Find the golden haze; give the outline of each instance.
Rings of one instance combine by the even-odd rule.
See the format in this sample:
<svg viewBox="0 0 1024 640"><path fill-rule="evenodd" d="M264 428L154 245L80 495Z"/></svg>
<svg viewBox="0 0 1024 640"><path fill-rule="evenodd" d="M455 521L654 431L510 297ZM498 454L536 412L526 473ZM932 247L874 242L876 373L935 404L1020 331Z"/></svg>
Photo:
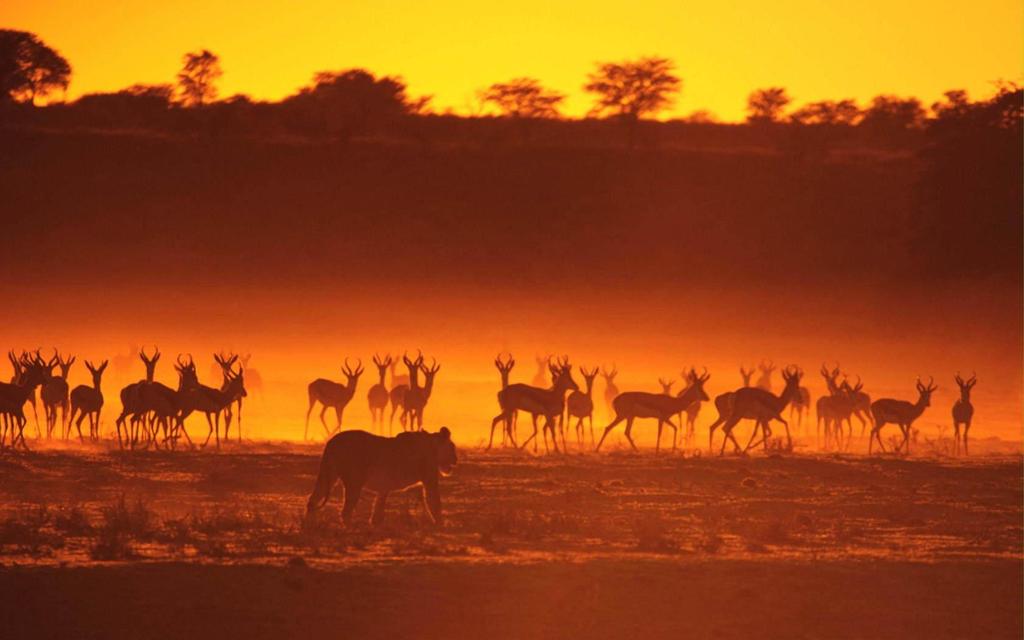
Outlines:
<svg viewBox="0 0 1024 640"><path fill-rule="evenodd" d="M990 0L969 3L869 0L853 4L800 0L780 2L684 3L671 0L643 0L627 4L607 1L554 3L536 0L505 5L450 0L425 3L410 0L288 3L259 0L243 4L188 0L171 3L51 0L9 0L0 11L3 26L36 32L75 66L70 99L89 92L116 90L132 84L173 82L183 52L207 47L221 56L223 67L222 95L244 93L258 99L279 99L308 83L315 71L356 67L405 77L413 95L433 94L435 108L471 112L476 89L525 74L567 94L566 114L583 115L591 103L580 87L594 62L658 54L676 60L684 83L682 97L670 116L706 109L724 120L742 120L746 95L755 88L783 85L798 103L852 97L863 103L878 94L914 95L929 103L949 89L964 88L979 97L990 94L992 80L1019 80L1024 73L1021 2Z"/></svg>

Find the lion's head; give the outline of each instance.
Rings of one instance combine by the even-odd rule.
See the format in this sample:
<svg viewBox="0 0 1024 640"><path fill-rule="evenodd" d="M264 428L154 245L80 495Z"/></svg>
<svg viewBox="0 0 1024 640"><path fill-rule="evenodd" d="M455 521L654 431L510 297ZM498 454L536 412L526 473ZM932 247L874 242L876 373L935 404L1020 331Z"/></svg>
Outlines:
<svg viewBox="0 0 1024 640"><path fill-rule="evenodd" d="M436 442L436 460L438 469L441 474L445 476L450 475L457 462L457 455L456 448L451 439L451 435L450 430L446 427L442 427L437 434L432 435Z"/></svg>

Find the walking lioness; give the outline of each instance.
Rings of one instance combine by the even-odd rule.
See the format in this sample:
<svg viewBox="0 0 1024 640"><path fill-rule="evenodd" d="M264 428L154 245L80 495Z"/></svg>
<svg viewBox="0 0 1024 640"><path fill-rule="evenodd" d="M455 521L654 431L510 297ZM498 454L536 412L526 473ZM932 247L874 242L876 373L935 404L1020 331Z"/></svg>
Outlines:
<svg viewBox="0 0 1024 640"><path fill-rule="evenodd" d="M364 488L376 494L371 517L371 524L378 524L382 519L386 498L390 492L404 490L418 485L422 485L425 507L433 522L439 524L441 520L441 502L439 488L439 475L449 475L458 460L448 427L442 427L438 433L420 432L406 432L393 437L381 437L361 430L345 431L333 436L326 444L314 490L308 501L307 515L325 504L336 481L340 478L345 489L342 519L347 526Z"/></svg>

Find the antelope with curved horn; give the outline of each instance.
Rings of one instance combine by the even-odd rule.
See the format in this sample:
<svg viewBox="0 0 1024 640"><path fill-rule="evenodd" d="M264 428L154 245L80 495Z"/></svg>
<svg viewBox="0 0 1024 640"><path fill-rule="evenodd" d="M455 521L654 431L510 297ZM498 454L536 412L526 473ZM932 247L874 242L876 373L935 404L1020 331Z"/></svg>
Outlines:
<svg viewBox="0 0 1024 640"><path fill-rule="evenodd" d="M64 438L67 438L70 432L70 424L66 417L69 406L69 386L67 380L71 366L75 361L75 357L62 358L58 351L54 348L54 357L47 363L51 373L40 389L40 398L43 402L46 427L46 437L50 439L56 426L58 409L60 413L60 421ZM53 374L51 369L55 366L59 369L60 374Z"/></svg>
<svg viewBox="0 0 1024 640"><path fill-rule="evenodd" d="M309 405L307 411L304 439L308 439L308 423L310 414L318 401L323 405L320 417L327 438L341 430L344 409L353 396L355 392L359 377L363 371L361 360L357 360L357 366L353 370L346 357L342 372L346 375L347 385L320 378L316 379L308 385L308 393ZM333 408L336 414L337 424L333 431L327 427L324 416L328 408Z"/></svg>
<svg viewBox="0 0 1024 640"><path fill-rule="evenodd" d="M605 382L604 399L608 409L609 413L614 413L614 399L620 394L619 389L615 383L615 379L619 372L614 362L610 372L601 367L601 374Z"/></svg>
<svg viewBox="0 0 1024 640"><path fill-rule="evenodd" d="M962 443L963 453L968 456L968 435L974 412L970 396L972 390L976 383L976 373L972 373L972 377L966 381L962 379L958 371L954 378L960 390L960 398L953 404L952 415L954 427L954 452L958 454ZM961 436L961 424L964 428Z"/></svg>
<svg viewBox="0 0 1024 640"><path fill-rule="evenodd" d="M819 446L829 449L832 443L842 444L842 424L845 420L849 425L852 434L852 424L850 418L853 408L850 396L837 381L840 371L838 364L830 371L824 363L820 371L829 393L818 398L816 402L816 439Z"/></svg>
<svg viewBox="0 0 1024 640"><path fill-rule="evenodd" d="M249 381L246 376L244 364L240 364L237 375L233 368L234 363L240 360L240 356L236 354L225 356L221 354L214 354L215 363L219 366L223 382L220 390L231 396L231 401L224 410L225 420L225 439L227 439L229 429L233 416L231 408L233 402L237 407L237 416L236 429L239 443L242 439L242 417L243 399L249 396Z"/></svg>
<svg viewBox="0 0 1024 640"><path fill-rule="evenodd" d="M732 412L732 408L735 397L735 391L727 391L715 397L714 402L715 407L718 412L718 417L712 424L709 429L709 452L713 451L713 435L716 429L728 419ZM743 383L742 388L749 388L751 385L751 379L756 370L753 366L749 370L740 365L739 372Z"/></svg>
<svg viewBox="0 0 1024 640"><path fill-rule="evenodd" d="M371 426L379 424L383 432L383 420L384 412L388 404L390 396L385 383L385 379L389 368L393 362L393 358L388 354L382 359L378 354L374 354L373 358L373 362L378 371L379 381L369 389L367 396L371 417Z"/></svg>
<svg viewBox="0 0 1024 640"><path fill-rule="evenodd" d="M122 411L115 421L119 444L122 448L125 441L134 447L138 440L138 432L140 420L143 424L153 408L147 406L147 401L156 397L152 396L145 397L143 390L144 386L154 384L155 368L161 356L158 347L154 347L153 356L147 356L144 346L138 352L138 356L145 366L146 375L143 380L130 384L122 388L119 395L122 403ZM130 418L129 425L125 425L126 418ZM122 440L122 428L125 432Z"/></svg>
<svg viewBox="0 0 1024 640"><path fill-rule="evenodd" d="M768 441L771 436L770 420L778 420L785 425L787 436L787 447L792 449L792 442L787 421L780 414L785 408L799 393L799 383L803 374L798 368L791 366L782 370L785 386L782 393L777 396L766 390L754 387L747 387L735 390L729 414L722 424L724 438L719 455L723 455L727 442L732 441L737 453L744 453L752 447L763 442L766 451L768 446ZM741 449L732 432L737 423L743 419L750 419L755 421L754 429L746 447ZM762 440L754 442L760 428ZM710 437L712 437L716 425L712 425Z"/></svg>
<svg viewBox="0 0 1024 640"><path fill-rule="evenodd" d="M92 377L93 386L82 385L76 386L70 393L70 414L68 420L68 431L69 433L77 411L78 415L78 422L74 424L78 432L80 442L84 439L81 430L81 423L88 416L90 440L98 441L100 437L100 415L104 400L101 388L101 378L108 364L106 359L97 367L86 359L85 365Z"/></svg>
<svg viewBox="0 0 1024 640"><path fill-rule="evenodd" d="M634 421L638 418L656 418L658 422L656 452L660 450L660 440L664 424L668 424L678 435L678 426L673 423L671 418L682 411L695 401L709 399L702 386L710 377L706 370L699 376L693 371L693 383L685 390L675 397L669 395L643 392L625 392L618 395L613 401L615 418L605 429L595 449L598 451L608 435L619 423L626 421L625 436L634 451L638 450L631 436ZM675 449L677 437L673 436L673 450Z"/></svg>
<svg viewBox="0 0 1024 640"><path fill-rule="evenodd" d="M0 434L0 449L4 448L8 431L10 431L12 449L20 442L23 449L28 450L24 435L24 428L27 422L24 412L24 406L30 399L34 400L36 387L44 383L50 373L46 364L37 351L34 357L25 352L18 359L11 350L8 355L15 371L14 380L10 383L0 383L0 414L3 418L3 430Z"/></svg>
<svg viewBox="0 0 1024 640"><path fill-rule="evenodd" d="M896 424L900 429L903 436L902 443L896 448L897 453L905 449L909 455L910 435L913 422L919 417L930 404L931 395L937 388L932 377L927 385L923 385L918 378L916 385L919 397L916 403L900 400L886 398L877 400L871 404L871 410L874 421L869 441L869 454L873 452L872 444L877 440L881 450L886 451L880 437L880 430L888 423Z"/></svg>
<svg viewBox="0 0 1024 640"><path fill-rule="evenodd" d="M863 391L863 384L859 375L857 375L857 385L851 387L847 382L847 387L850 397L852 405L852 415L858 419L861 425L861 437L863 437L866 427L871 426L872 421L871 412L871 398L869 394ZM852 420L850 423L851 437L852 435Z"/></svg>
<svg viewBox="0 0 1024 640"><path fill-rule="evenodd" d="M423 363L423 356L421 351L418 351L418 357L414 360L409 360L407 353L403 353L403 362L406 366L409 373L405 378L409 381L405 384L399 384L391 389L389 393L392 408L389 417L389 430L392 429L394 417L396 412L401 408L400 421L403 431L407 428L404 419L406 415L405 408L405 398L410 389L419 387L419 375L420 369Z"/></svg>
<svg viewBox="0 0 1024 640"><path fill-rule="evenodd" d="M13 351L9 352L9 358L14 368L14 372L10 382L13 384L17 384L19 377L26 366L30 364L35 368L37 359L44 368L48 364L42 360L41 353L41 349L35 349L34 354L22 349L20 356L15 357ZM40 426L39 428L35 386L30 391L25 402L31 404L37 433L37 438L41 437ZM43 375L48 378L49 372L53 370L51 365L49 371L42 370Z"/></svg>
<svg viewBox="0 0 1024 640"><path fill-rule="evenodd" d="M532 415L533 433L520 445L520 449L524 448L533 440L535 453L538 447L536 440L538 416L543 416L545 420L543 435L546 449L548 432L551 433L555 451L558 452L556 429L556 425L564 410L565 394L571 390L580 390L572 375L572 366L566 358L548 366L549 371L553 378L553 385L549 388L544 388L522 384L512 384L498 392L498 400L502 411L492 419L492 430L498 422L508 423L515 411L524 411Z"/></svg>
<svg viewBox="0 0 1024 640"><path fill-rule="evenodd" d="M772 383L771 378L772 374L777 368L771 360L767 360L767 364L763 360L758 366L760 374L754 386L765 391L771 391L772 387Z"/></svg>
<svg viewBox="0 0 1024 640"><path fill-rule="evenodd" d="M247 395L244 385L244 376L241 368L236 372L231 368L237 357L222 360L218 359L218 363L230 364L224 371L224 383L222 389L201 384L195 374L195 366L191 359L183 377L184 391L179 400L178 426L183 425L185 419L193 412L203 413L207 421L209 429L207 437L201 446L206 447L211 437L215 437L216 447L220 449L220 420L223 413L225 422L224 441L228 440L232 416L230 408L235 401Z"/></svg>
<svg viewBox="0 0 1024 640"><path fill-rule="evenodd" d="M569 395L567 401L567 411L570 421L573 417L577 419L575 427L578 445L582 447L585 441L584 421L589 420L591 444L594 445L593 415L594 405L592 395L594 382L599 372L599 368L595 367L589 371L581 364L580 372L585 381L585 391L576 390Z"/></svg>
<svg viewBox="0 0 1024 640"><path fill-rule="evenodd" d="M501 379L501 390L503 391L509 387L510 372L514 367L515 361L511 353L508 354L508 358L503 361L501 352L495 357L494 364L500 375ZM511 441L514 448L515 447L514 424L516 417L516 412L513 412L510 420L503 425L502 438L503 447L507 441ZM491 449L493 445L494 433L496 424L492 422L487 450Z"/></svg>
<svg viewBox="0 0 1024 640"><path fill-rule="evenodd" d="M411 387L405 396L403 412L400 422L411 431L422 431L424 411L432 392L436 375L440 368L440 366L433 357L431 367L420 364L420 371L424 377L424 383L422 387Z"/></svg>
<svg viewBox="0 0 1024 640"><path fill-rule="evenodd" d="M702 400L696 400L684 409L685 419L685 442L688 447L693 441L695 434L696 421L699 415L702 405ZM684 370L681 375L686 382L686 386L681 392L685 392L694 382L696 374L695 368L691 367L689 372ZM681 419L680 427L682 427L682 414L679 419Z"/></svg>

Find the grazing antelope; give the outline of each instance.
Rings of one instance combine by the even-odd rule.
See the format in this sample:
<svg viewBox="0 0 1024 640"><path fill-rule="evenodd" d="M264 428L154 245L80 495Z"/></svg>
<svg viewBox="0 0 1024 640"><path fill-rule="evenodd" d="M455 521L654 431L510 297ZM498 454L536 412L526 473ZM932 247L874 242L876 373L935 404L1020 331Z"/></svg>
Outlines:
<svg viewBox="0 0 1024 640"><path fill-rule="evenodd" d="M100 440L100 415L104 400L101 388L101 378L108 364L106 359L96 368L90 361L86 360L85 365L92 377L92 386L82 385L77 386L70 392L70 414L68 420L68 429L69 433L77 411L79 420L75 424L81 442L83 438L81 430L81 423L87 416L89 420L89 427L90 439L94 441Z"/></svg>
<svg viewBox="0 0 1024 640"><path fill-rule="evenodd" d="M402 377L408 382L393 386L389 393L392 408L389 417L389 430L392 430L395 413L400 409L402 410L400 417L400 423L404 431L406 428L404 418L406 414L405 409L405 398L410 388L415 388L419 386L418 376L423 362L423 357L422 352L418 352L418 357L414 360L408 360L407 353L403 353L403 362L406 366L408 371L408 375Z"/></svg>
<svg viewBox="0 0 1024 640"><path fill-rule="evenodd" d="M695 401L709 399L702 386L710 377L706 370L700 377L693 371L693 383L685 390L675 397L669 395L643 392L625 392L618 395L613 401L615 417L605 430L595 449L598 452L608 434L620 423L626 420L625 436L634 451L639 450L630 436L635 418L656 418L658 422L656 452L660 450L660 440L664 424L668 424L678 435L678 427L670 419ZM673 436L673 450L675 449L677 437Z"/></svg>
<svg viewBox="0 0 1024 640"><path fill-rule="evenodd" d="M577 417L575 428L578 444L581 448L585 441L584 419L589 420L591 444L594 445L593 416L594 405L592 395L594 383L600 369L596 367L589 371L581 365L580 372L585 381L585 391L574 390L567 398L567 412L570 420Z"/></svg>
<svg viewBox="0 0 1024 640"><path fill-rule="evenodd" d="M768 360L767 365L764 360L758 365L758 369L761 373L754 387L770 392L772 388L771 375L777 368L772 361Z"/></svg>
<svg viewBox="0 0 1024 640"><path fill-rule="evenodd" d="M553 355L549 355L545 356L535 356L535 361L537 366L537 370L531 384L535 387L541 388L547 386L548 382L549 382L548 377L549 368Z"/></svg>
<svg viewBox="0 0 1024 640"><path fill-rule="evenodd" d="M798 368L792 366L782 370L785 386L782 393L777 396L766 390L754 387L745 387L735 391L727 415L719 417L710 429L709 442L717 425L722 424L724 438L719 455L723 455L727 442L731 440L737 453L744 453L752 447L763 442L766 451L768 446L768 441L771 435L770 421L774 419L784 423L787 434L787 447L792 449L792 442L787 421L781 415L787 404L799 395L799 383L803 374ZM741 449L732 432L737 423L743 419L751 419L755 421L754 429L746 447ZM763 439L754 443L759 428Z"/></svg>
<svg viewBox="0 0 1024 640"><path fill-rule="evenodd" d="M961 433L960 428L963 424L962 443L964 454L968 455L968 433L971 426L974 410L970 398L971 391L976 384L976 373L965 382L957 372L954 379L960 390L960 397L953 406L952 411L955 438L954 449L955 453L959 453L961 442Z"/></svg>
<svg viewBox="0 0 1024 640"><path fill-rule="evenodd" d="M714 403L719 416L709 429L709 452L713 452L713 436L715 429L726 421L731 413L735 395L734 390L717 395L714 400ZM741 365L739 371L743 384L742 388L749 388L751 385L751 379L756 370L753 366L748 370Z"/></svg>
<svg viewBox="0 0 1024 640"><path fill-rule="evenodd" d="M342 426L342 417L344 409L353 396L360 376L363 371L361 360L357 361L356 369L352 369L346 357L342 372L346 375L347 385L320 378L316 379L308 385L308 394L309 404L306 416L304 439L308 439L308 426L309 416L316 403L320 402L323 406L320 417L326 436L329 437L340 430ZM324 416L328 408L333 408L336 414L337 424L333 431L327 427Z"/></svg>
<svg viewBox="0 0 1024 640"><path fill-rule="evenodd" d="M613 404L614 400L620 393L615 381L618 372L615 364L613 362L613 367L610 372L602 368L601 373L605 383L604 398L609 413L614 414L614 408Z"/></svg>
<svg viewBox="0 0 1024 640"><path fill-rule="evenodd" d="M880 430L888 423L896 424L901 430L903 437L903 441L895 451L899 452L906 448L906 453L909 454L910 438L910 433L913 422L919 417L930 404L931 395L938 387L934 385L933 377L927 386L922 384L918 378L916 385L919 397L916 403L900 400L886 398L877 400L871 404L871 411L874 422L869 441L869 454L872 453L873 442L877 440L881 450L886 451L880 437Z"/></svg>
<svg viewBox="0 0 1024 640"><path fill-rule="evenodd" d="M500 353L495 357L494 364L500 375L501 379L501 390L505 390L509 385L509 381L510 373L516 363L511 353L508 356L507 360L503 361ZM507 441L511 441L513 447L516 447L514 433L514 423L516 418L517 412L513 412L510 421L504 424L502 434L502 445L504 446ZM496 425L492 422L487 450L491 449L493 445L494 430Z"/></svg>
<svg viewBox="0 0 1024 640"><path fill-rule="evenodd" d="M523 384L511 384L498 392L498 400L502 411L492 419L492 430L499 421L508 424L516 411L524 411L532 415L533 433L520 445L520 449L524 448L533 440L535 453L538 447L536 440L538 415L545 417L543 432L545 446L547 451L547 436L550 430L556 453L558 450L556 432L556 423L564 411L565 395L568 391L580 390L572 376L572 366L565 357L547 366L553 378L553 384L549 389Z"/></svg>
<svg viewBox="0 0 1024 640"><path fill-rule="evenodd" d="M40 388L40 395L44 408L47 439L51 438L57 423L57 413L59 408L61 425L65 440L70 432L70 424L67 417L69 398L69 386L67 380L71 366L76 361L74 356L64 360L55 348L53 357L48 363L51 373ZM52 374L52 366L58 367L60 374Z"/></svg>
<svg viewBox="0 0 1024 640"><path fill-rule="evenodd" d="M0 434L0 449L4 448L8 431L11 435L11 445L12 450L20 442L23 449L28 450L24 435L24 428L27 421L24 414L24 406L35 394L36 387L44 383L49 374L49 369L37 351L34 357L24 352L18 359L11 350L8 355L15 371L14 380L10 383L0 383L0 414L3 418L3 430Z"/></svg>
<svg viewBox="0 0 1024 640"><path fill-rule="evenodd" d="M432 357L432 363L430 367L420 364L420 371L424 377L424 383L422 387L417 386L412 387L406 392L403 404L403 413L400 421L404 428L406 425L409 431L423 431L423 416L425 408L432 392L436 375L441 367Z"/></svg>
<svg viewBox="0 0 1024 640"><path fill-rule="evenodd" d="M384 412L388 404L390 396L385 383L385 379L389 368L393 362L393 358L388 354L383 359L375 353L373 357L373 362L378 371L379 381L369 389L367 396L369 407L371 414L371 426L379 423L383 432L383 420Z"/></svg>

